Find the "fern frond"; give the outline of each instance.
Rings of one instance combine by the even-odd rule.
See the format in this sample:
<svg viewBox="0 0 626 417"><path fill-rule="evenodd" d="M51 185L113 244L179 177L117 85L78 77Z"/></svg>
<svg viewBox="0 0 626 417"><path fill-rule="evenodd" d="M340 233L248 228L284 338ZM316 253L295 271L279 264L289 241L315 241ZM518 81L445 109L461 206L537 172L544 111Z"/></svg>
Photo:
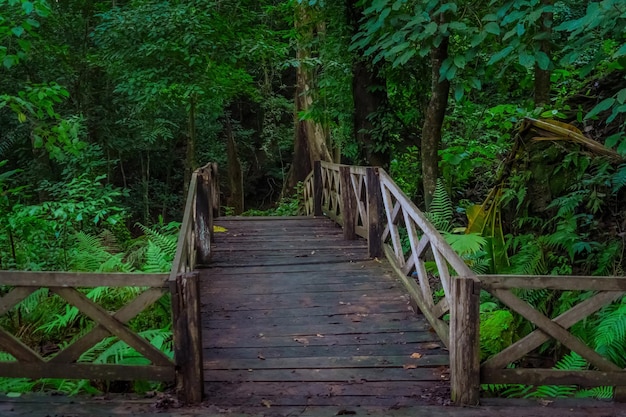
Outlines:
<svg viewBox="0 0 626 417"><path fill-rule="evenodd" d="M175 255L177 244L178 238L176 234L165 234L158 231L145 226L141 224L137 223L137 226L143 231L150 241L159 247L164 254L166 258L172 261Z"/></svg>
<svg viewBox="0 0 626 417"><path fill-rule="evenodd" d="M600 387L596 387L589 389L579 390L575 395L576 398L584 398L607 399L613 399L614 388L611 386L602 386Z"/></svg>
<svg viewBox="0 0 626 417"><path fill-rule="evenodd" d="M609 306L600 313L594 339L595 349L597 352L607 357L622 368L626 366L626 304L618 304Z"/></svg>
<svg viewBox="0 0 626 417"><path fill-rule="evenodd" d="M474 255L484 250L484 248L487 244L487 240L478 233L458 234L443 232L442 235L455 252L462 257L469 255Z"/></svg>
<svg viewBox="0 0 626 417"><path fill-rule="evenodd" d="M615 193L619 192L626 184L626 164L621 164L611 178L612 191Z"/></svg>
<svg viewBox="0 0 626 417"><path fill-rule="evenodd" d="M562 218L567 216L573 214L576 208L580 206L584 200L587 193L587 190L578 190L570 193L564 196L555 198L547 207L547 209L558 208L557 216Z"/></svg>
<svg viewBox="0 0 626 417"><path fill-rule="evenodd" d="M535 397L567 398L574 395L578 389L576 385L545 385L535 388L537 389L527 395L528 398ZM571 352L557 362L553 368L559 370L583 370L587 369L589 365L587 361L575 352Z"/></svg>
<svg viewBox="0 0 626 417"><path fill-rule="evenodd" d="M449 197L442 180L438 178L437 183L429 209L430 210L424 214L438 230L444 232L449 232L452 228L452 222L454 214L454 211L450 197Z"/></svg>
<svg viewBox="0 0 626 417"><path fill-rule="evenodd" d="M170 259L168 254L164 252L162 248L151 241L149 241L146 253L146 259L145 263L142 268L143 272L150 273L169 272L172 266L172 260Z"/></svg>

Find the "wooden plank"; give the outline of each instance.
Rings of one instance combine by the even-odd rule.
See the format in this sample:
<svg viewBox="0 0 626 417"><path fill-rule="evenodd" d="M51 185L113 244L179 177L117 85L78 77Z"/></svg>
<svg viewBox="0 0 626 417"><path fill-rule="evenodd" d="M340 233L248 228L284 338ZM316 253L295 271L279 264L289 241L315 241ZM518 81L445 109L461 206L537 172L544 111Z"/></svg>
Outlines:
<svg viewBox="0 0 626 417"><path fill-rule="evenodd" d="M2 362L0 368L0 376L14 378L29 378L36 379L41 378L80 379L130 381L140 380L157 381L174 381L174 365L164 366L145 365L141 366L129 365L92 364L80 363L46 363Z"/></svg>
<svg viewBox="0 0 626 417"><path fill-rule="evenodd" d="M552 321L507 290L495 289L491 289L488 291L495 296L506 305L530 321L547 334L584 358L590 363L602 371L620 371L619 367L594 351L558 324Z"/></svg>
<svg viewBox="0 0 626 417"><path fill-rule="evenodd" d="M70 363L75 361L88 349L103 339L111 334L104 325L99 324L89 332L61 351L48 361L51 363ZM128 304L119 309L113 316L117 320L123 323L127 323L148 307L161 298L164 294L165 290L160 288L150 288L140 294Z"/></svg>
<svg viewBox="0 0 626 417"><path fill-rule="evenodd" d="M449 326L433 314L427 301L423 299L421 292L416 283L412 278L406 276L395 262L395 255L392 250L388 245L384 246L385 253L390 264L396 273L397 276L405 286L406 289L419 308L436 332L446 346L450 346Z"/></svg>
<svg viewBox="0 0 626 417"><path fill-rule="evenodd" d="M268 317L250 316L237 319L235 318L229 318L224 315L220 318L208 314L203 317L203 327L210 329L228 329L247 326L257 326L267 328L277 328L293 326L308 326L306 327L333 325L352 325L356 323L362 323L368 325L373 326L379 323L384 323L390 326L397 322L409 321L414 329L427 329L431 325L420 315L416 315L413 311L407 310L402 312L386 313L344 314L339 315L305 316L288 316Z"/></svg>
<svg viewBox="0 0 626 417"><path fill-rule="evenodd" d="M170 366L172 362L170 359L144 339L134 333L122 323L115 319L110 315L101 307L95 304L83 294L72 288L65 288L53 287L51 290L79 309L83 313L98 323L106 327L109 332L125 342L157 366Z"/></svg>
<svg viewBox="0 0 626 417"><path fill-rule="evenodd" d="M550 336L538 329L524 337L494 356L490 358L481 365L483 369L500 369L519 359L529 352L535 349L545 342L549 340ZM599 310L604 306L622 297L623 292L601 292L588 299L581 302L566 312L553 319L555 323L567 329L577 323L584 318L594 313Z"/></svg>
<svg viewBox="0 0 626 417"><path fill-rule="evenodd" d="M293 381L309 382L358 381L364 380L370 381L444 381L448 379L447 369L431 368L401 369L387 368L370 369L306 369L284 370L255 370L251 372L246 370L235 370L231 371L219 370L213 370L205 376L205 381L209 382L216 381L243 381L266 382Z"/></svg>
<svg viewBox="0 0 626 417"><path fill-rule="evenodd" d="M369 314L392 313L400 313L412 310L409 304L403 305L396 303L385 303L376 305L362 305L348 304L336 306L327 306L296 308L282 308L260 309L248 306L247 309L227 310L223 310L209 306L205 310L215 317L219 318L230 317L239 319L250 317L269 317L302 316L337 316L347 314Z"/></svg>
<svg viewBox="0 0 626 417"><path fill-rule="evenodd" d="M23 300L38 289L35 287L16 287L0 298L0 316L4 315Z"/></svg>
<svg viewBox="0 0 626 417"><path fill-rule="evenodd" d="M513 275L509 276L495 275L479 275L478 277L486 288L503 289L519 288L524 289L548 289L553 290L586 291L592 290L601 291L626 291L626 277L609 277L587 276L521 276Z"/></svg>
<svg viewBox="0 0 626 417"><path fill-rule="evenodd" d="M390 233L393 251L398 263L403 266L405 262L404 257L402 252L402 248L397 224L391 215L395 210L395 206L400 204L399 200L394 204L393 204L390 192L381 181L382 191L382 197L384 204L385 212L387 216L387 224Z"/></svg>
<svg viewBox="0 0 626 417"><path fill-rule="evenodd" d="M31 363L42 364L43 360L39 354L38 354L20 340L0 327L0 349L10 354L22 363Z"/></svg>
<svg viewBox="0 0 626 417"><path fill-rule="evenodd" d="M235 262L233 257L230 261L222 259L213 262L213 264L220 267L227 265L231 265L234 267L260 267L283 266L308 265L320 265L361 262L367 260L367 258L360 256L355 256L348 259L339 255L335 256L328 256L324 257L320 256L304 256L278 257L263 259L254 259L249 262L242 260ZM300 261L301 258L307 261Z"/></svg>
<svg viewBox="0 0 626 417"><path fill-rule="evenodd" d="M622 370L610 371L594 371L590 370L580 371L572 371L548 369L510 369L498 370L486 369L481 371L481 383L496 384L506 384L543 385L578 385L584 387L607 386L622 386L626 385L626 371Z"/></svg>
<svg viewBox="0 0 626 417"><path fill-rule="evenodd" d="M285 283L283 277L281 280L275 279L268 279L260 283L252 281L249 285L243 287L240 283L236 283L225 281L221 281L219 286L211 284L204 287L202 290L203 295L210 296L228 295L235 291L242 295L278 295L309 293L328 293L326 294L350 292L369 294L379 291L395 290L396 294L400 287L399 283L379 280L372 281L362 277L357 276L348 282L341 282L339 276L336 282L316 281L312 280L306 283L298 283L301 289L300 291L292 282Z"/></svg>
<svg viewBox="0 0 626 417"><path fill-rule="evenodd" d="M299 396L304 394L310 397L334 397L340 400L352 396L364 399L368 397L380 398L386 396L393 396L404 397L417 396L422 393L432 392L434 388L441 386L446 387L445 383L435 385L430 381L367 381L362 380L346 382L342 381L319 382L311 381L306 384L290 381L268 382L261 384L224 384L220 382L205 382L206 391L209 397L214 401L226 400L247 398L260 396L265 397L282 396L286 397ZM425 399L417 397L417 401L421 402ZM415 414L420 417L422 414ZM423 414L426 417L430 414ZM334 414L324 414L330 416Z"/></svg>
<svg viewBox="0 0 626 417"><path fill-rule="evenodd" d="M96 273L74 272L60 272L48 271L42 272L20 271L0 271L0 285L23 287L41 287L45 288L56 287L80 287L84 288L95 287L128 287L132 286L147 287L166 287L167 274L145 274L123 273Z"/></svg>
<svg viewBox="0 0 626 417"><path fill-rule="evenodd" d="M411 368L416 367L421 368L436 367L448 365L449 361L448 355L426 355L417 359L406 356L361 356L339 357L307 357L293 358L233 359L213 359L204 361L204 368L212 370L246 370L251 369L255 370L266 369L309 369L372 368Z"/></svg>
<svg viewBox="0 0 626 417"><path fill-rule="evenodd" d="M262 333L264 337L291 336L307 336L314 337L318 335L326 337L333 335L355 335L377 333L398 333L412 331L417 331L426 332L430 329L430 325L426 322L414 322L407 320L389 323L387 322L359 322L348 324L339 323L337 324L324 325L316 324L304 326L300 325L269 326L265 327L255 326L249 320L244 322L232 322L231 326L227 328L230 332L239 335L245 334L249 331L250 338L258 337ZM219 332L222 333L225 328L217 329L211 327L210 324L205 324L204 329L210 334Z"/></svg>
<svg viewBox="0 0 626 417"><path fill-rule="evenodd" d="M355 230L357 218L357 206L356 197L351 182L350 169L346 166L340 166L341 212L343 223L343 236L345 240L353 240L357 238Z"/></svg>
<svg viewBox="0 0 626 417"><path fill-rule="evenodd" d="M451 386L451 397L456 405L467 405L474 406L478 404L480 393L480 360L479 329L480 317L479 313L480 299L480 285L469 278L455 278L451 283L450 293L452 302L450 324L450 364Z"/></svg>
<svg viewBox="0 0 626 417"><path fill-rule="evenodd" d="M301 280L305 280L314 275L322 279L326 279L333 281L338 276L343 275L347 278L366 277L376 281L390 280L390 270L380 263L376 264L368 263L367 261L351 262L337 262L327 265L320 265L302 264L275 266L242 266L230 268L224 265L221 265L205 269L199 271L210 275L216 282L231 281L239 282L239 280L257 280L261 281L266 279L270 280L274 278L287 277L287 281Z"/></svg>
<svg viewBox="0 0 626 417"><path fill-rule="evenodd" d="M176 252L172 265L172 269L168 279L175 282L176 276L179 272L184 272L194 268L196 265L188 265L188 252L194 248L193 242L189 242L192 240L192 224L193 220L192 216L194 207L194 200L196 196L197 182L197 173L193 171L186 199L185 207L183 215L183 219L179 233Z"/></svg>
<svg viewBox="0 0 626 417"><path fill-rule="evenodd" d="M199 169L197 172L197 183L195 199L195 206L193 212L195 217L194 222L194 230L196 238L196 244L195 249L197 252L197 257L198 263L204 265L210 263L211 253L211 244L213 232L213 211L211 205L212 195L210 170Z"/></svg>
<svg viewBox="0 0 626 417"><path fill-rule="evenodd" d="M429 307L434 307L433 296L431 287L429 277L422 260L416 255L418 249L419 241L415 228L415 224L411 220L407 213L403 212L411 249L411 257L415 265L419 283L419 288L422 294L422 298ZM406 272L401 275L406 276ZM403 268L403 273L406 268Z"/></svg>
<svg viewBox="0 0 626 417"><path fill-rule="evenodd" d="M408 344L415 343L434 342L438 341L437 335L430 332L421 332L409 331L401 333L371 333L338 335L318 336L267 336L249 331L232 331L225 334L221 332L211 332L205 329L203 337L203 348L236 347L261 348L272 347L300 347L305 350L310 346L347 346Z"/></svg>
<svg viewBox="0 0 626 417"><path fill-rule="evenodd" d="M321 161L314 161L313 172L313 216L323 216L322 205L322 193L323 187L321 167Z"/></svg>
<svg viewBox="0 0 626 417"><path fill-rule="evenodd" d="M256 276L261 274L270 275L278 273L293 273L298 277L297 273L316 272L327 274L330 276L340 273L352 274L357 273L368 274L373 271L382 267L377 262L369 259L356 262L342 261L326 264L310 264L272 265L263 266L253 265L245 266L247 265L229 267L224 265L220 266L215 265L210 269L210 273L217 279L230 279L226 276L235 275L244 278L248 275L252 280Z"/></svg>
<svg viewBox="0 0 626 417"><path fill-rule="evenodd" d="M382 246L383 216L383 202L381 192L381 188L377 168L366 168L366 175L367 205L367 229L368 253L371 258L380 258L383 254Z"/></svg>
<svg viewBox="0 0 626 417"><path fill-rule="evenodd" d="M176 308L173 312L174 346L176 366L176 389L179 400L189 404L197 404L201 402L203 397L202 334L200 300L198 280L199 276L198 271L188 274L182 274L176 277L176 292L171 296L177 298Z"/></svg>
<svg viewBox="0 0 626 417"><path fill-rule="evenodd" d="M421 342L419 343L388 345L349 345L303 346L299 344L298 346L252 347L231 347L205 348L203 354L204 360L225 359L257 359L261 356L268 359L315 357L360 356L384 357L391 356L409 356L415 353L426 355L446 355L443 344L439 342Z"/></svg>

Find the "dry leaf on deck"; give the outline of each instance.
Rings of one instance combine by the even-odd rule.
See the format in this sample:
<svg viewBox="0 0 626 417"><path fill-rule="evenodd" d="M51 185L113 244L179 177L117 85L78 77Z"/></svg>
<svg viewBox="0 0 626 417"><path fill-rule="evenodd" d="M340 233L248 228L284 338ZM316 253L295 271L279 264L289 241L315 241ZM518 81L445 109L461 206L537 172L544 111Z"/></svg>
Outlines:
<svg viewBox="0 0 626 417"><path fill-rule="evenodd" d="M403 364L403 369L417 369L417 365L413 364L405 364L404 366Z"/></svg>
<svg viewBox="0 0 626 417"><path fill-rule="evenodd" d="M418 359L422 358L423 355L419 353L418 354L417 352L412 354L411 353L410 358L414 359Z"/></svg>
<svg viewBox="0 0 626 417"><path fill-rule="evenodd" d="M263 399L261 402L263 406L268 407L266 408L271 408L272 404L272 402L268 400Z"/></svg>
<svg viewBox="0 0 626 417"><path fill-rule="evenodd" d="M294 338L293 340L298 343L306 345L310 344L309 343L308 339L304 338Z"/></svg>

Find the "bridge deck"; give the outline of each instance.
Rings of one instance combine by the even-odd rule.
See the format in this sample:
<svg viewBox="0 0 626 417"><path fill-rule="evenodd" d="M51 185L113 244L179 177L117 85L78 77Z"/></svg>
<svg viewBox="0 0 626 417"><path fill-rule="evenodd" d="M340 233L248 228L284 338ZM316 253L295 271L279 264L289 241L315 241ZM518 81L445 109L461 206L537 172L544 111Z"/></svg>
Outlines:
<svg viewBox="0 0 626 417"><path fill-rule="evenodd" d="M344 241L340 228L326 218L219 218L215 223L227 229L225 233L216 233L212 267L202 271L203 326L205 389L209 403L226 407L289 407L328 406L399 407L441 403L449 398L448 375L448 355L425 319L411 310L408 298L385 262L368 259L365 241Z"/></svg>

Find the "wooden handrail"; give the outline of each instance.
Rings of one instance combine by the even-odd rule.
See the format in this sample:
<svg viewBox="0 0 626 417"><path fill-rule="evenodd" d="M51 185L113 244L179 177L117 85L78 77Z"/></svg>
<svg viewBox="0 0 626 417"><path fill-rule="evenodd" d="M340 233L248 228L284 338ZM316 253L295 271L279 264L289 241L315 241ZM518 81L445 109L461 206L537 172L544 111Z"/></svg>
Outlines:
<svg viewBox="0 0 626 417"><path fill-rule="evenodd" d="M319 161L305 183L307 203L305 212L310 215L314 207L319 206L322 213L343 226L345 239L353 239L355 234L367 238L371 257L377 256L381 252L371 248L381 247L391 266L407 289L414 303L428 320L450 352L451 390L453 400L458 404L476 404L479 399L480 384L495 383L542 385L549 384L616 385L615 400L626 399L626 372L599 354L565 330L626 294L626 277L500 276L476 275L454 251L428 219L402 191L388 174L381 168L350 166ZM481 289L488 291L510 309L532 323L538 329L480 364L479 343L479 296ZM598 370L564 371L548 369L508 369L510 365L551 338L579 354ZM511 289L539 289L597 291L595 295L555 318L546 317L515 296ZM428 260L436 268L430 273L426 266ZM449 322L443 318L449 312Z"/></svg>
<svg viewBox="0 0 626 417"><path fill-rule="evenodd" d="M202 400L203 388L199 284L198 272L194 271L199 264L205 264L210 261L213 229L213 218L219 214L219 189L216 163L210 163L194 172L188 190L185 209L171 274L88 273L0 271L0 286L14 287L0 298L0 315L4 315L38 289L45 288L62 298L96 323L93 329L53 356L43 357L6 330L0 328L0 348L14 357L16 361L0 362L0 376L9 377L120 380L140 380L175 381L179 399L188 403L197 403ZM126 324L166 294L169 288L172 298L172 308L174 343L174 361L129 328ZM100 364L77 362L83 353L108 336L115 336L126 343L151 362L149 365L128 365ZM140 287L144 290L129 303L112 314L77 289L94 287Z"/></svg>
<svg viewBox="0 0 626 417"><path fill-rule="evenodd" d="M176 386L179 399L187 403L200 403L204 392L202 344L200 311L199 274L195 271L198 265L204 265L210 262L213 237L213 218L219 215L219 187L217 163L209 163L192 173L187 195L183 218L179 235L175 257L169 277L172 305L176 370Z"/></svg>
<svg viewBox="0 0 626 417"><path fill-rule="evenodd" d="M0 348L14 357L15 361L0 362L0 376L6 377L120 380L147 380L170 381L175 380L175 363L150 343L131 330L126 324L147 308L160 299L168 291L167 274L154 274L54 272L0 271L0 285L13 287L9 292L0 298L0 315L6 314L27 297L40 288L45 288L62 298L96 323L90 331L52 356L44 357L19 340L18 337L0 328ZM148 365L134 365L98 364L78 361L81 355L103 339L112 335L127 343L152 363ZM77 290L77 288L114 287L130 287L144 287L143 291L130 302L112 314Z"/></svg>

